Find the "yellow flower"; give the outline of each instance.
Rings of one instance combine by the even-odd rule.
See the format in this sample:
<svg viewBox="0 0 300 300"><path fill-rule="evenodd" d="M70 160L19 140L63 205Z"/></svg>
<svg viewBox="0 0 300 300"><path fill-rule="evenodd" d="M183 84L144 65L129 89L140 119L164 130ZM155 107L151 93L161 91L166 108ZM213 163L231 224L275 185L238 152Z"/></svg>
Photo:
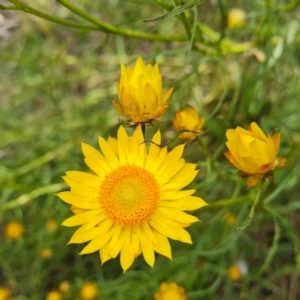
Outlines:
<svg viewBox="0 0 300 300"><path fill-rule="evenodd" d="M5 235L7 238L14 239L18 239L23 236L24 231L24 227L22 224L22 223L15 221L8 223L5 228Z"/></svg>
<svg viewBox="0 0 300 300"><path fill-rule="evenodd" d="M10 291L7 287L3 286L0 286L0 300L9 300L11 296L11 292Z"/></svg>
<svg viewBox="0 0 300 300"><path fill-rule="evenodd" d="M84 300L91 300L95 299L99 292L96 284L92 282L85 282L80 291L81 298Z"/></svg>
<svg viewBox="0 0 300 300"><path fill-rule="evenodd" d="M184 289L183 288L178 286L175 282L170 282L172 283L162 283L158 292L156 294L155 292L154 299L157 300L186 300L189 298L188 297L185 293Z"/></svg>
<svg viewBox="0 0 300 300"><path fill-rule="evenodd" d="M239 28L244 26L245 24L245 19L246 15L244 11L243 10L234 8L235 9L230 10L230 11L227 17L227 27L230 28Z"/></svg>
<svg viewBox="0 0 300 300"><path fill-rule="evenodd" d="M242 177L248 177L247 182L248 186L250 187L254 186L261 181L262 178L272 176L273 170L284 166L286 162L285 158L277 157L280 144L280 134L276 132L273 136L267 135L263 132L255 122L252 122L247 130L240 127L233 129L226 130L226 136L228 140L226 144L229 150L224 154L231 164L240 170L239 175Z"/></svg>
<svg viewBox="0 0 300 300"><path fill-rule="evenodd" d="M127 118L134 123L139 123L148 122L157 118L164 114L168 110L168 106L166 104L171 95L173 88L168 89L165 93L163 93L162 86L162 77L159 71L158 64L152 66L151 64L145 65L141 57L139 57L136 62L135 66L126 68L122 63L121 66L121 76L120 80L117 84L118 95L120 103L114 100L113 99L113 104L120 114Z"/></svg>
<svg viewBox="0 0 300 300"><path fill-rule="evenodd" d="M45 259L48 259L52 257L53 253L52 249L50 248L46 248L44 249L40 252L40 256Z"/></svg>
<svg viewBox="0 0 300 300"><path fill-rule="evenodd" d="M236 215L233 214L229 212L226 212L224 216L224 219L229 226L233 225L236 221L237 219Z"/></svg>
<svg viewBox="0 0 300 300"><path fill-rule="evenodd" d="M46 300L60 300L62 299L62 295L59 291L55 290L52 290L54 291L49 291L51 292L47 293L46 298Z"/></svg>
<svg viewBox="0 0 300 300"><path fill-rule="evenodd" d="M231 265L229 269L228 270L228 275L231 280L235 281L239 281L242 277L247 275L248 273L248 266L245 260L241 259L235 262L235 264Z"/></svg>
<svg viewBox="0 0 300 300"><path fill-rule="evenodd" d="M70 285L68 281L62 281L59 286L59 290L63 293L65 293L69 292L70 288Z"/></svg>
<svg viewBox="0 0 300 300"><path fill-rule="evenodd" d="M82 250L81 255L99 251L102 264L108 260L114 258L120 253L120 261L124 272L130 267L137 256L143 254L145 260L152 268L155 261L154 251L171 259L171 250L168 238L187 243L192 243L189 233L184 229L199 219L182 211L187 210L195 210L207 204L200 197L190 196L196 191L192 189L181 191L182 188L191 183L197 174L196 164L185 163L181 156L185 145L178 146L168 153L166 147L158 147L161 143L161 136L159 131L155 134L147 151L140 125L135 130L132 137L128 137L126 130L121 126L118 131L118 140L110 136L106 142L101 136L98 141L103 154L87 144L82 143L82 149L86 163L95 174L73 171L66 172L65 181L71 187L71 191L62 192L57 195L64 201L72 205L75 215L64 221L62 225L67 226L81 226L74 234L69 243L90 243Z"/></svg>
<svg viewBox="0 0 300 300"><path fill-rule="evenodd" d="M228 270L228 276L229 276L231 280L236 281L240 280L242 276L242 274L240 268L236 265L232 265Z"/></svg>
<svg viewBox="0 0 300 300"><path fill-rule="evenodd" d="M55 232L56 231L58 226L56 221L52 219L49 219L46 224L46 227L47 231L51 232Z"/></svg>
<svg viewBox="0 0 300 300"><path fill-rule="evenodd" d="M176 117L173 121L173 124L175 128L179 131L186 130L193 131L191 132L184 132L178 136L180 137L178 138L192 140L196 138L197 134L195 133L200 132L205 120L204 118L199 118L195 108L191 107L192 108L187 108L176 112Z"/></svg>

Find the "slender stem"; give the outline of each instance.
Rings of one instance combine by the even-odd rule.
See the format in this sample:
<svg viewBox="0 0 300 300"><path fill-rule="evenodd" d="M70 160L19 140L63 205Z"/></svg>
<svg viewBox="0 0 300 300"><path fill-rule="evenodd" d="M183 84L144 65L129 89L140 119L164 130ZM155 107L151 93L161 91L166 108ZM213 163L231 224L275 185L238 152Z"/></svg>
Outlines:
<svg viewBox="0 0 300 300"><path fill-rule="evenodd" d="M278 247L279 240L281 235L281 232L279 224L276 218L273 215L275 234L274 232L273 241L271 246L264 261L264 262L258 271L255 275L259 276L267 269L271 262L275 254Z"/></svg>
<svg viewBox="0 0 300 300"><path fill-rule="evenodd" d="M52 194L62 190L66 187L66 184L62 183L56 183L58 184L53 184L39 188L27 194L24 194L17 198L1 205L0 211L4 211L12 209L19 206L24 205L35 198L36 198L42 195L48 194Z"/></svg>
<svg viewBox="0 0 300 300"><path fill-rule="evenodd" d="M247 223L243 226L242 227L238 227L236 228L237 232L241 232L240 231L245 229L251 224L253 217L255 209L260 199L260 196L262 191L263 183L261 183L259 187L258 191L253 204L250 210Z"/></svg>
<svg viewBox="0 0 300 300"><path fill-rule="evenodd" d="M186 41L187 37L184 35L173 35L168 36L160 35L148 34L143 32L135 31L128 29L120 28L112 25L106 22L100 20L90 15L84 11L75 6L68 1L64 0L57 0L60 4L64 6L77 15L90 22L97 26L97 27L103 31L133 38L148 40L167 41Z"/></svg>
<svg viewBox="0 0 300 300"><path fill-rule="evenodd" d="M225 207L233 205L247 202L252 201L252 199L251 195L246 195L248 196L243 196L235 198L223 199L211 202L208 206L205 206L209 209L212 208Z"/></svg>
<svg viewBox="0 0 300 300"><path fill-rule="evenodd" d="M7 10L18 10L35 15L41 18L49 21L55 23L65 26L84 30L99 30L97 27L88 25L80 24L79 24L61 19L57 18L41 12L30 7L18 1L14 0L8 0L12 3L16 5L14 6L0 6L0 9Z"/></svg>
<svg viewBox="0 0 300 300"><path fill-rule="evenodd" d="M201 148L203 153L205 156L207 160L207 177L209 177L211 170L213 167L213 163L212 158L208 149L208 148L205 143L204 144L201 138L202 137L198 137L197 139L199 144Z"/></svg>
<svg viewBox="0 0 300 300"><path fill-rule="evenodd" d="M5 6L0 4L0 9L3 10L20 10L18 7L14 6Z"/></svg>

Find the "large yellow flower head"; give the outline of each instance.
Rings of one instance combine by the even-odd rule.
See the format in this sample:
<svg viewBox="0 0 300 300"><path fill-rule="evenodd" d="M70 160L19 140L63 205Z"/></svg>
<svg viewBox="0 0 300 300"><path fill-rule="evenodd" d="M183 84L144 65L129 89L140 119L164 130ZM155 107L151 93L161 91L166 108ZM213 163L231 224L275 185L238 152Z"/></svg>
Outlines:
<svg viewBox="0 0 300 300"><path fill-rule="evenodd" d="M139 57L136 62L135 66L126 68L122 63L121 66L121 76L120 80L117 84L118 95L120 103L114 100L113 99L113 104L120 114L127 118L134 123L141 123L148 122L157 118L164 114L168 110L168 106L166 104L171 95L173 88L168 89L165 93L163 93L162 84L162 77L159 71L158 64L152 66L151 64L145 65L141 57Z"/></svg>
<svg viewBox="0 0 300 300"><path fill-rule="evenodd" d="M82 143L82 150L85 157L85 161L94 174L75 171L67 171L64 180L71 187L71 191L62 192L57 195L64 201L72 205L72 209L75 215L64 221L62 225L67 226L80 226L71 239L69 243L90 243L82 250L81 255L99 251L102 264L108 260L114 258L120 253L120 261L124 272L131 266L135 258L142 253L146 262L153 268L155 260L154 251L171 259L171 250L168 238L187 243L192 243L189 233L184 229L199 219L182 211L187 210L194 210L206 205L205 201L198 197L191 195L196 191L192 189L181 191L181 189L190 183L197 176L196 164L186 163L181 157L184 149L183 145L178 146L168 153L166 147L158 147L161 143L161 136L159 130L154 136L148 150L147 149L140 125L135 130L130 138L122 125L118 131L118 139L109 137L107 141L99 136L99 145L103 154L87 144Z"/></svg>
<svg viewBox="0 0 300 300"><path fill-rule="evenodd" d="M179 138L192 140L196 138L197 134L197 132L200 133L202 127L205 121L204 117L199 119L199 117L195 108L191 107L176 112L176 116L173 120L173 124L175 128L179 131L185 130L189 130L191 132L184 132L179 135Z"/></svg>
<svg viewBox="0 0 300 300"><path fill-rule="evenodd" d="M183 288L179 286L174 282L169 282L171 283L162 283L158 292L156 294L155 292L154 299L157 300L187 300L188 298Z"/></svg>
<svg viewBox="0 0 300 300"><path fill-rule="evenodd" d="M240 127L233 129L226 130L226 136L228 140L226 144L229 150L224 154L231 164L240 170L240 177L248 177L247 183L249 187L256 185L262 178L271 174L272 174L273 170L281 167L285 165L287 159L278 157L277 156L280 144L280 134L277 133L272 136L265 134L255 122L252 122L247 130Z"/></svg>

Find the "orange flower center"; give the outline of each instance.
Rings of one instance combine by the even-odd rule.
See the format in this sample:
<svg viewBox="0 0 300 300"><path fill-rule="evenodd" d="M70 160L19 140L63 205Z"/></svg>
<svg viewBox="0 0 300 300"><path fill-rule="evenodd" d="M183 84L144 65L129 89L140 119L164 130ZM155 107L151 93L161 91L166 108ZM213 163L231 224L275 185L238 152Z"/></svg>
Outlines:
<svg viewBox="0 0 300 300"><path fill-rule="evenodd" d="M99 199L101 207L107 216L117 224L125 226L133 226L149 219L153 212L156 210L160 196L158 184L153 175L141 167L125 165L127 166L122 166L110 173L104 180L100 188L100 195Z"/></svg>

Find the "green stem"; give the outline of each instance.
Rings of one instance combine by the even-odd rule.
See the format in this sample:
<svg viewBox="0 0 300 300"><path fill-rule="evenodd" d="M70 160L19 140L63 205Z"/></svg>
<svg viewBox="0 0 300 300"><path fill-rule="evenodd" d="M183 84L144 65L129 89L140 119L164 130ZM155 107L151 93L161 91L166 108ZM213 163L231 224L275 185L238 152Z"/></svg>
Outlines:
<svg viewBox="0 0 300 300"><path fill-rule="evenodd" d="M238 227L236 228L237 232L241 232L240 231L245 229L251 224L253 217L255 209L260 199L260 197L262 190L262 184L263 186L262 182L259 187L258 191L253 204L250 210L247 223L243 226L242 227Z"/></svg>
<svg viewBox="0 0 300 300"><path fill-rule="evenodd" d="M267 269L271 262L276 252L278 247L278 243L280 238L281 232L278 222L275 217L273 217L274 223L274 227L275 231L272 244L268 252L264 262L260 269L258 271L255 275L259 276Z"/></svg>
<svg viewBox="0 0 300 300"><path fill-rule="evenodd" d="M0 9L3 10L20 10L18 7L14 6L5 6L0 4Z"/></svg>
<svg viewBox="0 0 300 300"><path fill-rule="evenodd" d="M19 197L15 199L1 205L0 211L6 211L26 204L30 201L42 195L48 194L52 194L57 192L60 191L66 187L67 186L63 183L57 183L59 184L54 184L42 187L35 190L30 193L22 195Z"/></svg>
<svg viewBox="0 0 300 300"><path fill-rule="evenodd" d="M251 195L246 195L248 196L243 196L235 198L223 199L211 202L208 206L205 206L209 209L210 208L225 207L233 205L247 202L252 201L252 199Z"/></svg>
<svg viewBox="0 0 300 300"><path fill-rule="evenodd" d="M199 144L201 149L207 160L207 176L209 176L212 168L214 168L213 165L213 161L210 153L207 146L206 145L202 140L201 137L198 137L197 140Z"/></svg>
<svg viewBox="0 0 300 300"><path fill-rule="evenodd" d="M134 31L129 29L119 28L108 23L97 19L93 17L69 3L65 1L61 0L56 0L71 11L92 23L97 26L95 26L75 23L57 18L41 12L28 6L21 2L17 0L8 0L16 6L5 6L1 5L0 9L7 10L18 10L35 15L41 18L54 23L65 26L78 29L93 31L101 31L109 33L113 33L119 35L143 40L172 42L173 41L185 41L188 39L186 35L170 35L166 36L162 35L150 34L138 31Z"/></svg>
<svg viewBox="0 0 300 300"><path fill-rule="evenodd" d="M168 41L186 41L187 37L184 35L173 35L168 36L149 34L142 32L121 28L114 26L106 22L104 22L88 14L84 11L75 6L68 1L64 0L57 0L60 4L64 6L77 15L90 22L97 26L100 30L108 33L112 33L133 38L141 39L145 40Z"/></svg>
<svg viewBox="0 0 300 300"><path fill-rule="evenodd" d="M7 10L17 10L24 11L24 12L32 14L48 21L59 24L65 26L78 29L87 30L99 30L97 27L88 25L80 24L60 19L41 12L30 7L16 0L8 0L12 3L16 5L14 6L0 6L0 9Z"/></svg>

